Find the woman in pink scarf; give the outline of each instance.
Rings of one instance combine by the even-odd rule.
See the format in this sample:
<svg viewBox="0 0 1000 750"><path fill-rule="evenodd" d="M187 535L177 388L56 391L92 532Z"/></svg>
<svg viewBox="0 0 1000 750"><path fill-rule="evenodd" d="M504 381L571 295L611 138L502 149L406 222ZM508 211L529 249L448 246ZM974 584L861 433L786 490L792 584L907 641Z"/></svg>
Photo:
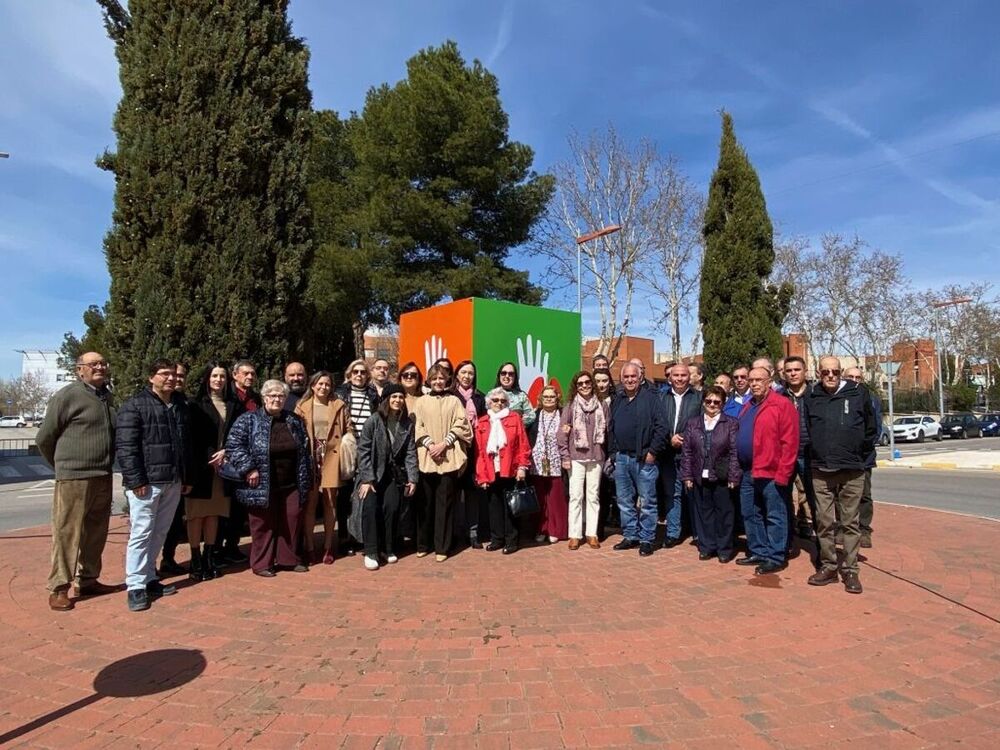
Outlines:
<svg viewBox="0 0 1000 750"><path fill-rule="evenodd" d="M584 525L584 501L586 498L586 541L588 546L595 549L600 547L598 536L599 494L603 463L606 455L606 434L608 418L608 406L596 395L593 374L582 370L572 377L568 402L563 410L559 435L559 450L563 468L569 472L569 504L568 521L569 548L574 551L582 545Z"/></svg>

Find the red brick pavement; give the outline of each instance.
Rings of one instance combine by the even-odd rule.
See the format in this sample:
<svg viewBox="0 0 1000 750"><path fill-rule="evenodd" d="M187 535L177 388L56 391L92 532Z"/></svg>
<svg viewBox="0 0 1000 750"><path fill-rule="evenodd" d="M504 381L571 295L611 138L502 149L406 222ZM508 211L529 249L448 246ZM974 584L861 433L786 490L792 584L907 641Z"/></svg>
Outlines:
<svg viewBox="0 0 1000 750"><path fill-rule="evenodd" d="M6 586L0 605L0 732L11 746L50 748L241 747L499 749L614 747L837 747L884 750L952 745L1000 748L1000 526L993 521L880 505L874 547L861 571L865 594L851 597L840 586L808 587L809 561L801 556L782 574L755 580L745 569L700 561L689 545L644 558L611 549L568 551L564 545L524 549L513 557L468 550L441 564L411 556L373 574L355 558L267 580L243 572L184 588L144 613L128 613L124 593L80 602L72 613L50 612L44 591L49 547L45 528L5 535L0 542L0 575ZM121 580L126 527L115 518L106 557L106 581Z"/></svg>

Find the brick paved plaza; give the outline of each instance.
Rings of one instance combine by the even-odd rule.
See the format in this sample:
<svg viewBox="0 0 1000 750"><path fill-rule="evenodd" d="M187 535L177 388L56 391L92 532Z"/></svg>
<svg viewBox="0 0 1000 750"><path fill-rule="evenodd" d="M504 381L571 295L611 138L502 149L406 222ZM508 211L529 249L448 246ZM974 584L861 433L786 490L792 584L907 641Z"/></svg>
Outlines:
<svg viewBox="0 0 1000 750"><path fill-rule="evenodd" d="M789 747L909 748L949 746L996 749L1000 735L1000 523L903 507L878 506L874 547L861 571L865 594L850 596L840 586L808 587L809 561L801 555L780 575L755 579L746 569L699 561L692 546L661 552L649 559L611 549L568 551L564 545L525 549L513 556L466 550L443 564L407 555L395 566L367 573L358 558L265 580L244 572L184 588L144 613L128 613L124 593L83 601L69 614L49 611L45 591L49 545L46 528L8 533L0 542L0 569L5 587L0 605L0 746L55 748L250 747L371 748ZM114 518L103 580L121 582L126 523Z"/></svg>

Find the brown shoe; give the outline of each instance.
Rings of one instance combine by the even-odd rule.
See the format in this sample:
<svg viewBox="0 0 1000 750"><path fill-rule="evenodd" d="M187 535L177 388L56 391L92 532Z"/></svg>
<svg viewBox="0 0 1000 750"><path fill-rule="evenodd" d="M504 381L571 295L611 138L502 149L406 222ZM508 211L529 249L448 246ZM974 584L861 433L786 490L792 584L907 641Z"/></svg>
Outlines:
<svg viewBox="0 0 1000 750"><path fill-rule="evenodd" d="M74 609L74 602L69 598L67 589L55 591L50 593L49 600L50 609L57 611L68 611Z"/></svg>
<svg viewBox="0 0 1000 750"><path fill-rule="evenodd" d="M809 585L820 586L827 585L836 582L838 579L838 573L836 569L825 569L817 572L810 576L807 581Z"/></svg>
<svg viewBox="0 0 1000 750"><path fill-rule="evenodd" d="M93 581L84 586L77 586L77 597L83 598L106 595L120 592L122 590L120 586L104 584L99 581Z"/></svg>
<svg viewBox="0 0 1000 750"><path fill-rule="evenodd" d="M601 546L597 537L595 536L591 536L586 538L586 542L589 547L593 549L599 549Z"/></svg>
<svg viewBox="0 0 1000 750"><path fill-rule="evenodd" d="M568 548L571 550L577 550L581 545L581 540L576 538L571 538L568 543Z"/></svg>
<svg viewBox="0 0 1000 750"><path fill-rule="evenodd" d="M843 574L843 582L846 592L854 594L861 594L863 590L857 573L853 572L847 572Z"/></svg>

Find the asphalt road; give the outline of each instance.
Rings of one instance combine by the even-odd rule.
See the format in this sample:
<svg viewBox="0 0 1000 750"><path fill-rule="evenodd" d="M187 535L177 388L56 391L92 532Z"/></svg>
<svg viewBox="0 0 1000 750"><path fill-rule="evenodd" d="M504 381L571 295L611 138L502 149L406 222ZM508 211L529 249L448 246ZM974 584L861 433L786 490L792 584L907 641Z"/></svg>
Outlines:
<svg viewBox="0 0 1000 750"><path fill-rule="evenodd" d="M873 495L877 501L957 512L1000 520L1000 473L984 471L946 471L896 467L876 469L873 481ZM0 533L46 524L50 522L53 480L41 480L0 485ZM114 511L121 508L122 498L120 479L116 474Z"/></svg>

